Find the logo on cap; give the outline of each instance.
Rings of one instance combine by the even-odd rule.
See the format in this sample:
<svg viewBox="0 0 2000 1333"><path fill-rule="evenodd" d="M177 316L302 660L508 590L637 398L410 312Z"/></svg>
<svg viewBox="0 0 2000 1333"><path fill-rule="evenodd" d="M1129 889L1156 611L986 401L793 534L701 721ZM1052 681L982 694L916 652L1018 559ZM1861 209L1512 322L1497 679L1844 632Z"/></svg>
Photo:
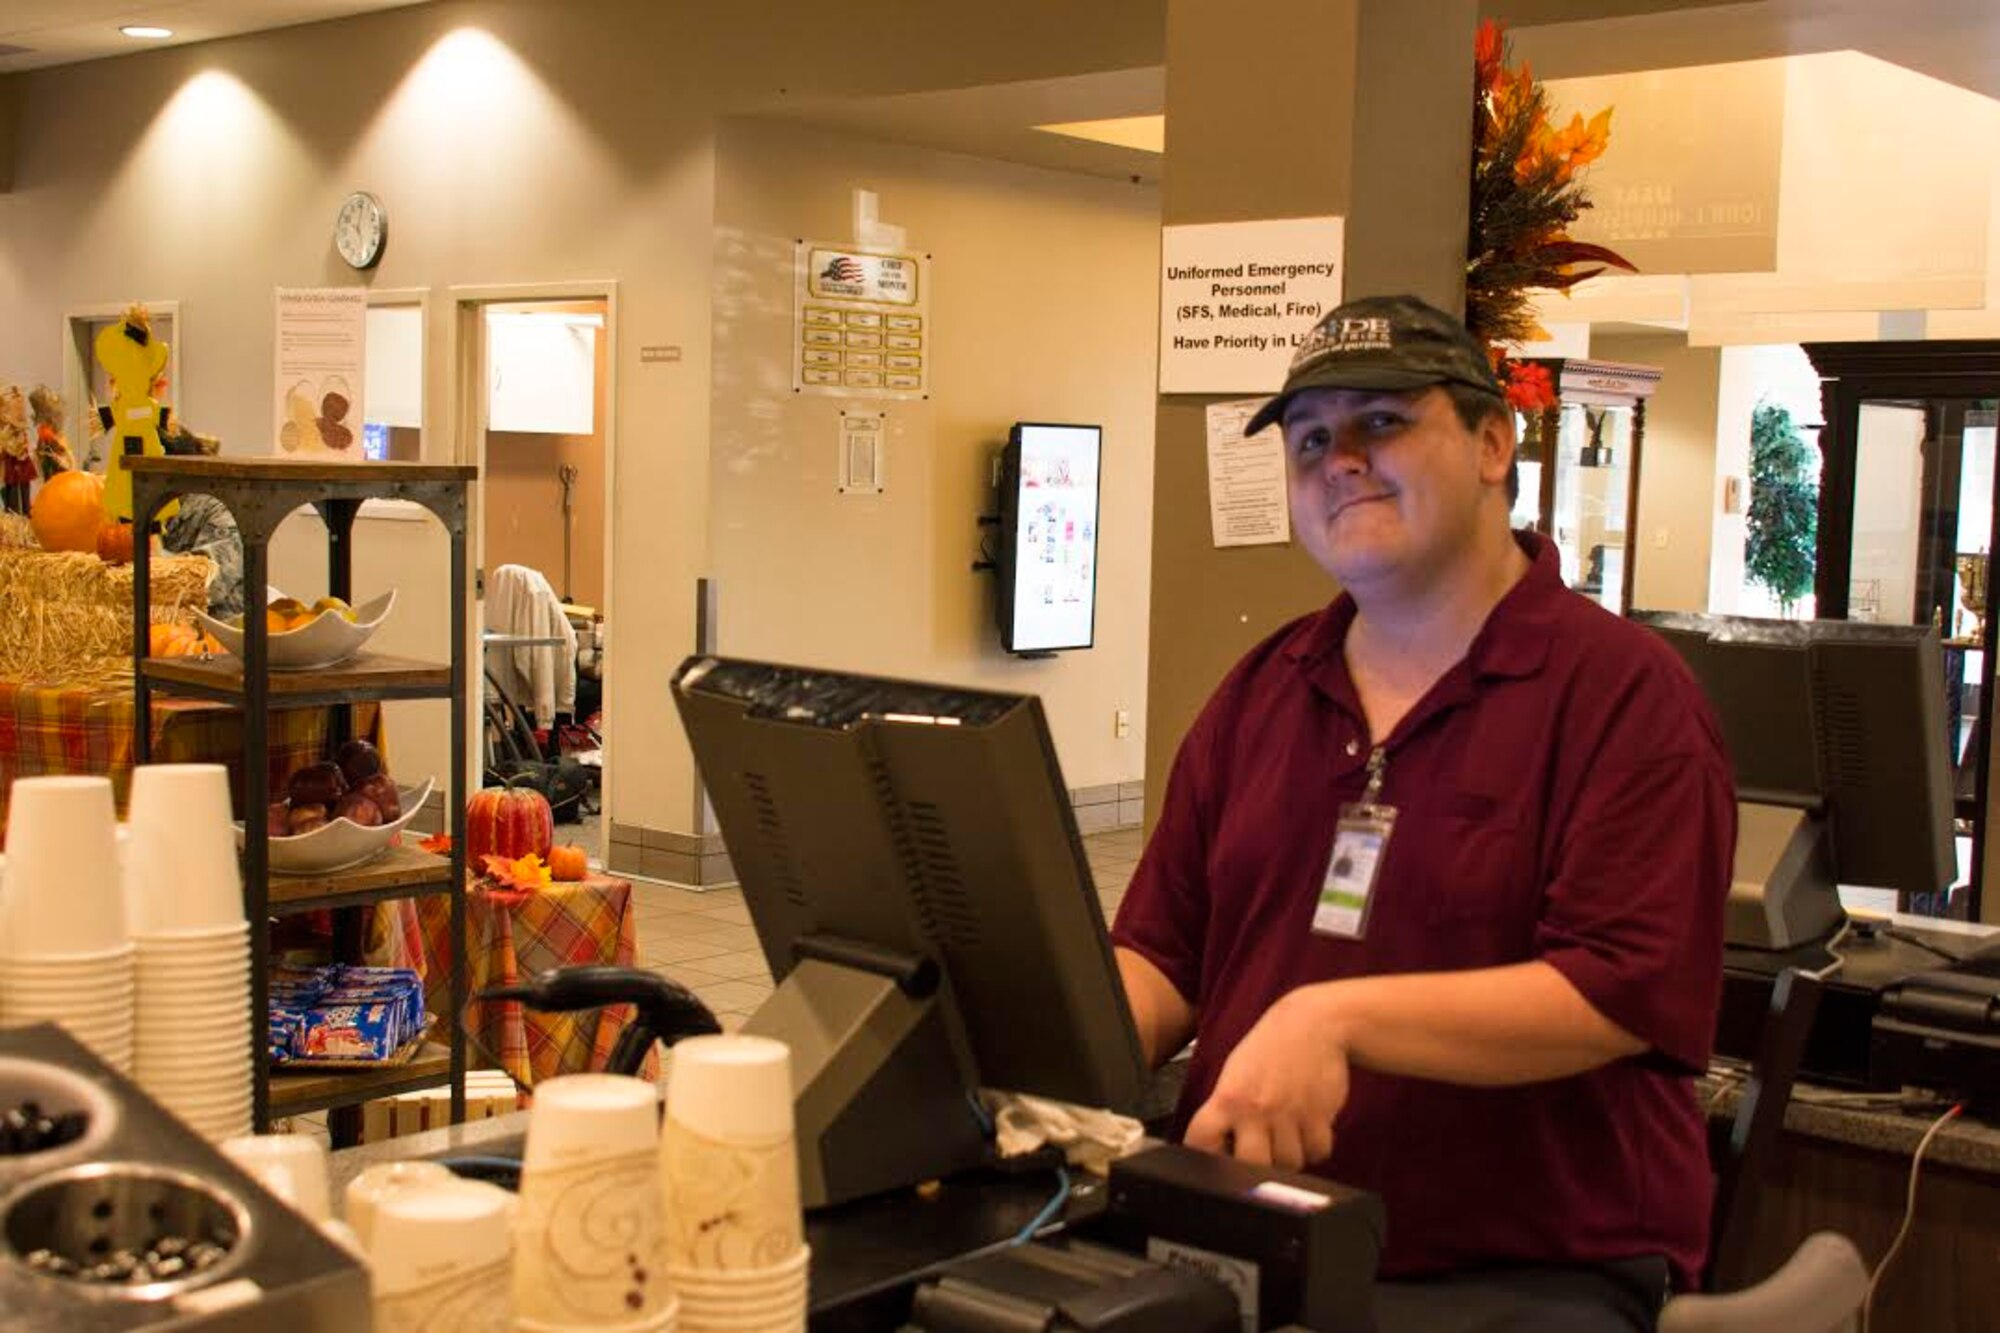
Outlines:
<svg viewBox="0 0 2000 1333"><path fill-rule="evenodd" d="M1329 317L1313 330L1291 362L1293 370L1328 356L1361 352L1393 350L1392 321L1386 317Z"/></svg>

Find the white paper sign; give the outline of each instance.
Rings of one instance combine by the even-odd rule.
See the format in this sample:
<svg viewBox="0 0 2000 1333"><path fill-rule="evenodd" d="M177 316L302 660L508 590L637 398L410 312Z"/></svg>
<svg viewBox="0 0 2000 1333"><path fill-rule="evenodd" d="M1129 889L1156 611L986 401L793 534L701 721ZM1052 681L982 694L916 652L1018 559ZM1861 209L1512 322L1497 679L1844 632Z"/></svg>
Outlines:
<svg viewBox="0 0 2000 1333"><path fill-rule="evenodd" d="M1206 410L1209 492L1213 543L1217 547L1281 544L1289 541L1288 482L1281 431L1272 426L1247 439L1242 433L1250 418L1265 400L1260 398L1211 404Z"/></svg>
<svg viewBox="0 0 2000 1333"><path fill-rule="evenodd" d="M363 461L362 430L364 411L367 293L362 288L280 289L276 293L274 428L275 451L281 456Z"/></svg>
<svg viewBox="0 0 2000 1333"><path fill-rule="evenodd" d="M1333 216L1169 227L1163 228L1159 371L1161 393L1273 392L1281 385L1293 351L1323 314L1340 304L1344 266L1344 218Z"/></svg>

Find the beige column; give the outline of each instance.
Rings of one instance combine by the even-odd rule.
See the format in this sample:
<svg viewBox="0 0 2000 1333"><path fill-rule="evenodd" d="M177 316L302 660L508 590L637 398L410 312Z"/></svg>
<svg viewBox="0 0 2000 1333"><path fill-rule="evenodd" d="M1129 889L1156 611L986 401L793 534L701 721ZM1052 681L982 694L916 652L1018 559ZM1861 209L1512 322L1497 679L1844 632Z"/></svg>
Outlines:
<svg viewBox="0 0 2000 1333"><path fill-rule="evenodd" d="M1169 0L1167 39L1167 139L1161 210L1164 225L1323 215L1347 218L1346 296L1409 291L1455 310L1462 298L1469 169L1474 0ZM1286 621L1325 603L1335 591L1325 575L1296 547L1213 548L1208 513L1204 412L1213 397L1163 394L1157 412L1146 770L1148 827L1157 815L1174 755L1203 702L1240 654Z"/></svg>
<svg viewBox="0 0 2000 1333"><path fill-rule="evenodd" d="M0 195L11 191L17 158L20 129L20 111L21 81L18 75L0 74Z"/></svg>

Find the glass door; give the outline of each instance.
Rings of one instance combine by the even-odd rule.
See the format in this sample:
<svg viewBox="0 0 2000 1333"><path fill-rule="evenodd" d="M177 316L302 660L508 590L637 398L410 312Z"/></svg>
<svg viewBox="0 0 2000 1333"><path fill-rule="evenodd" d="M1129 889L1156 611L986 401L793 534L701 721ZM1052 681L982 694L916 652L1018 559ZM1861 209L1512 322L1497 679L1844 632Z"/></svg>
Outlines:
<svg viewBox="0 0 2000 1333"><path fill-rule="evenodd" d="M1855 423L1847 577L1847 617L1877 623L1929 626L1937 631L1944 649L1946 742L1954 771L1959 874L1955 888L1970 882L1979 814L1977 772L1983 739L1988 657L1984 621L1988 559L1993 545L1995 414L1991 400L1953 398L1885 399L1862 400ZM1948 905L1933 894L1914 894L1905 908L1920 913L1945 914Z"/></svg>

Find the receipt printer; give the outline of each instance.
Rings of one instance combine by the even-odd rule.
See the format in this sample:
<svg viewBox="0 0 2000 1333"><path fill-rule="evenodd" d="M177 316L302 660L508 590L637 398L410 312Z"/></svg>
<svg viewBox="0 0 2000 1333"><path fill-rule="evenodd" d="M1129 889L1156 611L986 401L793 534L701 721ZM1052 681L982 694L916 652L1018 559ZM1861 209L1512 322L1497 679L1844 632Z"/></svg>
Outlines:
<svg viewBox="0 0 2000 1333"><path fill-rule="evenodd" d="M1989 947L1951 966L1910 976L1885 990L1873 1023L1870 1059L1870 1076L1889 1086L1909 1085L1933 1089L1967 1100L1973 1113L1989 1117L2000 1115L2000 947Z"/></svg>
<svg viewBox="0 0 2000 1333"><path fill-rule="evenodd" d="M1114 1162L1110 1175L1108 1212L1098 1231L1104 1239L1164 1264L1188 1269L1216 1279L1236 1294L1245 1333L1297 1325L1321 1333L1373 1333L1372 1291L1385 1231L1384 1209L1378 1197L1314 1176L1254 1166L1177 1146L1162 1146Z"/></svg>

